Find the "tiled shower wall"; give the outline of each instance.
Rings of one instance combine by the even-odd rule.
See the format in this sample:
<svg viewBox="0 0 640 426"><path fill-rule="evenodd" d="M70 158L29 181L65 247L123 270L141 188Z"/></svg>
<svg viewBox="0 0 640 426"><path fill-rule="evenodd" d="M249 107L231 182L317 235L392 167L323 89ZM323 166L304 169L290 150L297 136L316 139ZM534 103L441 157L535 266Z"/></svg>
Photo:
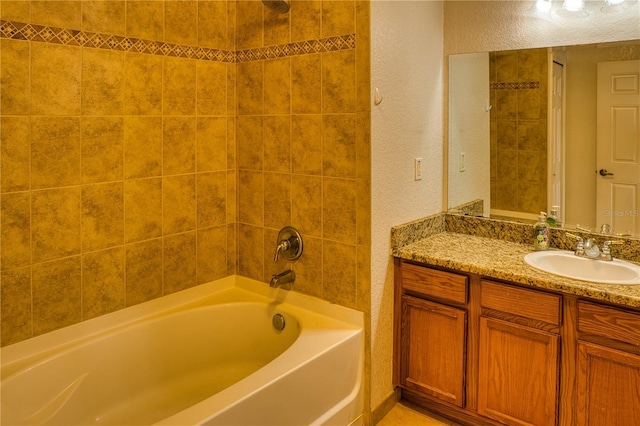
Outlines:
<svg viewBox="0 0 640 426"><path fill-rule="evenodd" d="M548 62L546 49L526 49L528 50L494 52L490 53L490 92L492 105L490 122L491 128L491 208L495 209L536 214L541 211L547 211L547 112Z"/></svg>
<svg viewBox="0 0 640 426"><path fill-rule="evenodd" d="M239 274L268 282L271 275L291 267L297 272L296 289L347 306L367 311L370 267L370 180L368 3L351 1L293 1L290 14L281 15L264 8L260 3L238 1L237 6L237 50L294 42L305 46L304 40L320 40L329 49L309 48L308 54L239 62L237 70L237 94L238 234ZM303 257L292 265L282 258L277 264L273 262L278 229L290 224L301 232L304 242ZM337 50L357 33L358 44L355 49Z"/></svg>
<svg viewBox="0 0 640 426"><path fill-rule="evenodd" d="M331 3L304 2L305 13L291 13L268 23L239 19L238 25L252 25L256 28L239 28L236 47L236 12L266 13L258 1L2 1L0 11L3 22L1 75L2 141L1 341L4 345L237 272L259 279L268 278L267 261L271 257L276 228L296 222L293 208L281 210L279 202L293 206L293 157L287 170L282 150L287 146L276 125L257 128L254 121L270 123L269 117L278 115L278 126L290 119L279 102L275 110L247 110L263 86L249 70L283 64L255 57L255 51L245 51L246 38L269 33L263 29L275 25L272 41L265 37L264 46L286 44L283 27L275 24L286 17L288 30L313 28L334 15ZM362 227L370 218L365 201L355 203L355 195L368 193L368 170L325 180L324 169L301 174L322 179L322 203L339 200L353 208L337 213L313 210L314 217L296 221L306 240L304 261L294 266L299 273L300 290L355 307L356 279L366 290L364 268L356 269L357 259L367 263L368 251L356 257L356 247L368 247L368 228L355 235L355 218ZM282 46L291 61L326 55L307 50L329 41L321 33L304 33L294 40L311 42ZM326 139L330 128L339 133L340 126L323 127L321 119L319 129L300 122L290 141L293 156L296 134L304 136L303 156L315 159L319 153L306 145L314 128ZM355 100L344 120L366 120L358 134L361 139L359 168L368 167L368 115L356 113ZM337 154L355 169L355 139L335 138L347 148ZM340 269L323 272L324 265L347 269L344 288L322 288L324 280L336 282ZM330 230L343 225L342 214L349 218L346 237L334 237ZM331 224L312 229L302 223L320 218ZM343 72L333 73L325 61L324 79L341 78ZM244 182L252 182L263 191L248 194ZM291 194L278 191L289 177ZM278 81L285 80L286 69L275 69ZM349 3L355 23L356 3ZM236 101L236 77L241 98ZM241 142L236 155L236 131ZM341 48L354 54L352 45ZM324 254L319 262L310 257ZM325 44L318 52L330 51ZM253 127L242 120L254 120Z"/></svg>

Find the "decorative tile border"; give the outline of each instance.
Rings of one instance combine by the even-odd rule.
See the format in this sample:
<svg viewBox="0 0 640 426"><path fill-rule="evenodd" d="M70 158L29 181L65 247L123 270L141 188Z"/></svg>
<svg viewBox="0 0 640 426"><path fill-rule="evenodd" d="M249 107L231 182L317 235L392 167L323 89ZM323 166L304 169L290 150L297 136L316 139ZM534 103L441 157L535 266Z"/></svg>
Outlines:
<svg viewBox="0 0 640 426"><path fill-rule="evenodd" d="M89 47L102 49L144 53L157 55L189 58L230 63L247 62L267 59L333 51L354 49L356 45L356 34L350 34L316 40L310 40L252 49L233 51L163 42L99 33L22 23L13 21L0 20L0 38L12 39L65 45Z"/></svg>
<svg viewBox="0 0 640 426"><path fill-rule="evenodd" d="M539 82L504 82L500 83L490 83L490 90L512 90L533 89L537 89L541 86Z"/></svg>

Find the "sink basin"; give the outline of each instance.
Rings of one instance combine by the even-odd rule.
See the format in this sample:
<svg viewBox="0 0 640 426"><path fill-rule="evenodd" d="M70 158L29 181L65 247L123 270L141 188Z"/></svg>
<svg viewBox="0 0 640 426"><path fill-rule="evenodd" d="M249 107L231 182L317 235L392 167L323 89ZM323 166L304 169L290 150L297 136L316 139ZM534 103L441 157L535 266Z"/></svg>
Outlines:
<svg viewBox="0 0 640 426"><path fill-rule="evenodd" d="M556 275L586 281L609 284L640 284L640 266L622 260L616 259L609 261L596 260L575 256L574 252L566 251L540 251L527 254L523 259L526 263L535 268Z"/></svg>

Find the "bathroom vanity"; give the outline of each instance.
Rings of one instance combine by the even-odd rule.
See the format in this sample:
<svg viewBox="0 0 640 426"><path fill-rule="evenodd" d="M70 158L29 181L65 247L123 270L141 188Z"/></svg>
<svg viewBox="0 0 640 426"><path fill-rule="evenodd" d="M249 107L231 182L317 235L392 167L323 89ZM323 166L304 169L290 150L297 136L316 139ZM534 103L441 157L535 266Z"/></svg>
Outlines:
<svg viewBox="0 0 640 426"><path fill-rule="evenodd" d="M539 271L524 263L523 256L532 251L531 245L448 232L441 232L394 249L395 275L394 384L400 389L402 398L466 425L640 425L640 285L599 284L560 277Z"/></svg>

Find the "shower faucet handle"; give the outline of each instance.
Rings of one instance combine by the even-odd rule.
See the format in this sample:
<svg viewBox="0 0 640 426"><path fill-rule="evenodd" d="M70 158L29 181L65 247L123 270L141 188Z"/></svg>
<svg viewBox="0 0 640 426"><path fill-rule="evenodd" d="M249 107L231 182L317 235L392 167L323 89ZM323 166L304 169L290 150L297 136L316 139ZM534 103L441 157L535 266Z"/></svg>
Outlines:
<svg viewBox="0 0 640 426"><path fill-rule="evenodd" d="M303 251L303 241L299 232L294 227L287 226L280 230L277 238L275 255L274 256L274 262L278 262L281 253L288 261L298 260L301 256Z"/></svg>

